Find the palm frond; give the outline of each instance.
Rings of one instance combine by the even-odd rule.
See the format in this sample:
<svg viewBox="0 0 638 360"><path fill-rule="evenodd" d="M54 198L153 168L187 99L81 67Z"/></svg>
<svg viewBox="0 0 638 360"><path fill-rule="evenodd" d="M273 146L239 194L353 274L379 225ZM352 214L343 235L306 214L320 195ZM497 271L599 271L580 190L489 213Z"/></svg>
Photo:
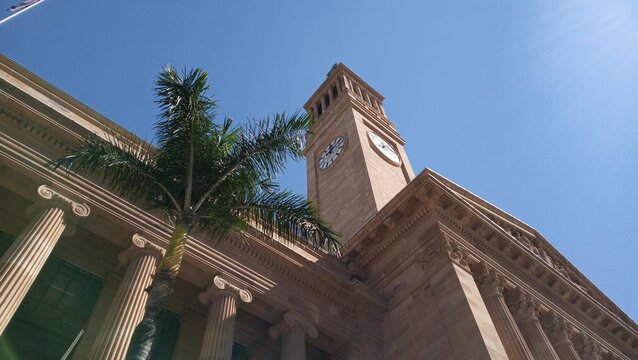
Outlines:
<svg viewBox="0 0 638 360"><path fill-rule="evenodd" d="M248 169L267 178L272 178L285 169L287 159L299 159L303 157L303 143L305 135L311 125L312 117L306 113L295 113L289 116L283 113L275 115L272 119L265 119L257 121L253 121L239 129L236 133L233 145L223 163L217 170L217 177L210 187L200 198L194 207L195 212L207 201L209 196L225 181L237 173Z"/></svg>
<svg viewBox="0 0 638 360"><path fill-rule="evenodd" d="M47 164L54 168L62 167L68 172L74 172L89 176L99 177L107 185L123 195L135 200L154 198L164 198L172 202L176 206L170 192L156 179L155 149L149 144L141 140L135 140L121 134L113 129L107 140L94 135L87 137L83 143L79 144L64 157L51 161Z"/></svg>
<svg viewBox="0 0 638 360"><path fill-rule="evenodd" d="M321 220L313 204L302 196L286 191L279 191L275 192L258 192L243 199L243 203L229 210L237 216L257 225L268 235L276 234L291 242L298 242L335 254L339 252L340 246L338 239L338 235L328 224Z"/></svg>
<svg viewBox="0 0 638 360"><path fill-rule="evenodd" d="M156 125L156 130L159 149L158 156L158 162L161 168L169 171L175 179L179 179L183 186L183 208L190 212L193 190L195 169L211 148L210 144L215 137L216 127L213 122L215 114L216 102L208 96L207 73L199 69L184 71L181 75L168 65L163 72L157 78L155 91L158 98L157 102L161 109L160 118Z"/></svg>

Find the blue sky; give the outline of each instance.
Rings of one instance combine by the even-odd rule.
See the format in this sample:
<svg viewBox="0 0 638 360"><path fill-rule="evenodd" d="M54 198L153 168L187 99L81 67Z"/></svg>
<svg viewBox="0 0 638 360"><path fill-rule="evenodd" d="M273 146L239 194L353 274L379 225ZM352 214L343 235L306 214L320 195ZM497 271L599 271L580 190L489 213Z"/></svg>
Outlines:
<svg viewBox="0 0 638 360"><path fill-rule="evenodd" d="M638 219L635 205L638 197L638 5L630 0L585 1L396 1L188 1L110 1L49 0L0 27L0 51L22 65L144 138L152 138L152 126L157 110L153 102L152 82L163 64L170 63L178 67L204 67L208 72L221 109L218 113L238 120L299 109L320 83L334 62L343 62L386 97L385 110L406 140L406 150L417 173L427 166L535 227L558 249L634 319L638 319L638 287L633 276L638 270ZM300 192L305 192L305 167L298 163L280 178L283 184ZM7 9L13 2L0 0L1 5Z"/></svg>

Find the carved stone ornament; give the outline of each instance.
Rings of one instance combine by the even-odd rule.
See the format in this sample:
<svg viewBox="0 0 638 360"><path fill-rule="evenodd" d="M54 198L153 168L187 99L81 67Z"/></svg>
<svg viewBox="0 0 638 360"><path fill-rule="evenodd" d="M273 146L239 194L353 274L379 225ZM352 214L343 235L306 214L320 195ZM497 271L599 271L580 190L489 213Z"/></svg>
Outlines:
<svg viewBox="0 0 638 360"><path fill-rule="evenodd" d="M563 318L558 315L553 311L546 315L548 316L544 316L542 320L542 325L545 330L549 335L551 342L555 345L559 345L567 343L572 343L573 329L572 325Z"/></svg>
<svg viewBox="0 0 638 360"><path fill-rule="evenodd" d="M51 188L47 185L40 185L37 190L38 194L42 199L51 201L57 205L71 210L73 214L79 217L87 217L90 213L90 208L85 204L76 202L61 194Z"/></svg>
<svg viewBox="0 0 638 360"><path fill-rule="evenodd" d="M297 313L292 311L287 311L283 316L280 322L268 329L269 335L272 339L277 339L291 329L297 327L302 329L306 335L310 338L316 338L318 335L318 331L316 327L309 320Z"/></svg>
<svg viewBox="0 0 638 360"><path fill-rule="evenodd" d="M502 296L505 286L505 280L502 274L488 264L482 263L472 267L472 271L479 287L484 297L497 296Z"/></svg>
<svg viewBox="0 0 638 360"><path fill-rule="evenodd" d="M581 335L580 340L576 346L576 348L580 354L582 360L601 360L602 358L603 352L600 345L594 340L590 337L586 335Z"/></svg>
<svg viewBox="0 0 638 360"><path fill-rule="evenodd" d="M151 242L139 234L133 234L131 241L131 245L125 250L118 255L118 260L123 264L128 264L133 258L139 254L144 253L148 253L160 259L164 256L165 250L159 246Z"/></svg>
<svg viewBox="0 0 638 360"><path fill-rule="evenodd" d="M210 303L218 296L224 294L235 296L239 297L240 300L245 303L250 303L253 299L252 293L246 289L242 289L232 284L217 274L213 279L213 282L209 289L199 294L199 301L206 305Z"/></svg>
<svg viewBox="0 0 638 360"><path fill-rule="evenodd" d="M529 293L519 288L514 292L513 296L507 299L508 305L512 311L513 315L521 321L538 321L540 306L539 302Z"/></svg>
<svg viewBox="0 0 638 360"><path fill-rule="evenodd" d="M416 260L422 269L433 272L441 268L447 262L451 261L469 272L469 261L466 250L458 246L456 242L444 236L439 236L437 239L418 254Z"/></svg>

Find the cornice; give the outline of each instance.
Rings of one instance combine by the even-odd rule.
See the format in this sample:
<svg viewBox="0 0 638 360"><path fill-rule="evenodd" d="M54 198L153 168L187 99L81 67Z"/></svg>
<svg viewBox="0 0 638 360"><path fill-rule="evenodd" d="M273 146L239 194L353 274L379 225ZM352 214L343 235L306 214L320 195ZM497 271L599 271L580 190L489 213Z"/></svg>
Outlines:
<svg viewBox="0 0 638 360"><path fill-rule="evenodd" d="M172 230L162 221L95 184L75 175L66 176L59 172L54 172L44 166L46 158L31 149L16 144L4 134L0 132L0 159L7 167L18 170L37 181L54 184L56 188L91 205L92 213L101 215L135 231L145 234L145 238L159 247L166 249ZM342 342L349 332L339 332L334 329L343 329L348 319L353 319L354 305L348 302L348 283L328 271L317 266L312 267L316 272L308 270L300 273L299 269L311 263L282 244L273 244L273 240L265 241L257 237L251 237L252 245L242 248L249 254L258 258L266 264L275 264L272 268L278 275L288 277L301 284L310 292L309 297L318 296L343 310L334 314L322 314L322 327L336 339ZM263 298L276 308L290 306L290 299L280 296L286 292L270 292L278 283L247 266L241 261L205 244L196 238L189 237L183 260L185 265L190 265L208 272L222 274L246 284L249 291L257 296L269 295ZM278 251L267 255L258 253L262 248L277 246ZM300 262L296 268L287 263L292 260ZM281 258L279 254L288 255Z"/></svg>
<svg viewBox="0 0 638 360"><path fill-rule="evenodd" d="M400 135L392 123L387 118L383 118L375 112L369 109L368 105L358 98L349 92L343 92L334 99L329 109L323 114L315 119L315 123L312 129L313 136L307 137L306 150L311 151L317 144L316 139L320 138L322 134L337 124L335 119L340 117L343 112L351 108L364 115L364 123L369 127L374 128L386 134L402 147L406 142Z"/></svg>
<svg viewBox="0 0 638 360"><path fill-rule="evenodd" d="M588 314L583 312L571 299L570 294L577 294L583 291L564 280L560 282L567 290L562 294L557 294L555 289L560 287L556 284L551 288L543 281L546 277L539 278L530 271L531 266L527 267L522 266L521 256L517 257L517 261L512 259L510 255L498 246L499 237L495 235L488 239L461 225L458 220L448 215L444 208L434 207L434 212L438 217L458 230L467 238L471 240L471 245L468 249L471 253L472 258L485 261L493 267L500 269L510 283L525 290L528 294L533 294L546 307L568 319L575 324L583 324L578 329L583 332L588 333L607 346L612 348L611 344L616 344L617 348L623 349L629 353L637 353L634 349L610 331L608 327L604 327ZM599 305L597 307L601 314L605 312L611 318L616 316ZM563 278L553 268L554 274L554 279L559 281ZM529 260L533 254L527 254ZM631 329L626 325L621 325L627 329ZM602 319L601 315L596 319ZM564 311L569 308L569 312Z"/></svg>
<svg viewBox="0 0 638 360"><path fill-rule="evenodd" d="M331 303L335 304L347 311L352 313L353 307L341 293L347 284L344 279L332 274L326 276L326 269L309 262L290 259L287 261L281 261L282 257L273 255L281 252L277 248L277 244L269 244L262 240L258 240L251 244L236 238L231 238L228 242L235 248L266 266L274 270L313 292L320 295ZM244 234L250 238L255 240L258 238L252 235Z"/></svg>
<svg viewBox="0 0 638 360"><path fill-rule="evenodd" d="M506 237L518 244L528 249L547 266L553 268L571 281L577 287L584 291L603 307L612 310L624 322L631 327L636 328L636 324L615 304L603 293L542 236L533 228L487 202L456 184L436 173L432 172L432 177L441 181L442 185L461 197L460 201L466 201L468 205L486 216L493 224L507 233ZM475 207L479 204L480 208Z"/></svg>
<svg viewBox="0 0 638 360"><path fill-rule="evenodd" d="M472 248L479 249L471 251L471 256L478 259L488 257L507 267L508 271L517 275L512 281L532 284L535 289L542 290L544 302L549 307L556 307L552 304L561 304L563 309L569 309L570 316L589 329L606 338L605 342L614 344L628 353L635 353L638 345L636 338L636 330L592 297L581 285L574 283L560 266L552 266L528 246L512 235L441 182L430 172L424 171L395 198L366 224L344 247L344 260L354 262L362 266L368 265L398 239L403 238L402 234L413 224L429 210L437 217L445 221L471 241ZM418 204L411 217L399 216L398 221L395 215L401 203L415 198ZM399 225L389 231L384 223L393 218L392 223ZM610 322L616 322L626 335L616 332ZM404 252L408 255L413 247L406 243ZM390 263L402 262L399 256Z"/></svg>
<svg viewBox="0 0 638 360"><path fill-rule="evenodd" d="M36 109L30 104L36 104L38 114L48 118L53 125L61 126L60 122L68 122L63 128L70 128L68 124L73 124L73 130L78 133L85 131L90 132L105 131L109 129L116 128L120 133L135 137L131 132L115 123L65 92L26 69L0 53L0 90L3 94L0 98L12 100L23 109Z"/></svg>
<svg viewBox="0 0 638 360"><path fill-rule="evenodd" d="M365 89L381 100L382 102L385 98L380 94L371 86L346 66L342 63L338 63L334 68L332 68L324 80L314 93L311 95L303 107L307 110L316 100L316 98L323 94L328 90L328 86L340 75L347 75L354 79L356 82L365 87Z"/></svg>

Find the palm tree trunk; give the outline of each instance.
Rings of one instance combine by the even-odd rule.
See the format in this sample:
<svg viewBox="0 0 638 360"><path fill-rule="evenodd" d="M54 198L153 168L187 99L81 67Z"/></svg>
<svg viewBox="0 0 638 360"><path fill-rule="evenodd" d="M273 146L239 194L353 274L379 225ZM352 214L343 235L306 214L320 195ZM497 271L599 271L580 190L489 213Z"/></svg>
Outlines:
<svg viewBox="0 0 638 360"><path fill-rule="evenodd" d="M161 309L169 294L173 292L174 284L181 265L185 245L190 226L179 223L175 226L169 245L156 273L153 277L153 282L147 290L148 295L143 318L139 324L135 328L126 356L126 360L148 360L155 337L156 325L156 319Z"/></svg>

